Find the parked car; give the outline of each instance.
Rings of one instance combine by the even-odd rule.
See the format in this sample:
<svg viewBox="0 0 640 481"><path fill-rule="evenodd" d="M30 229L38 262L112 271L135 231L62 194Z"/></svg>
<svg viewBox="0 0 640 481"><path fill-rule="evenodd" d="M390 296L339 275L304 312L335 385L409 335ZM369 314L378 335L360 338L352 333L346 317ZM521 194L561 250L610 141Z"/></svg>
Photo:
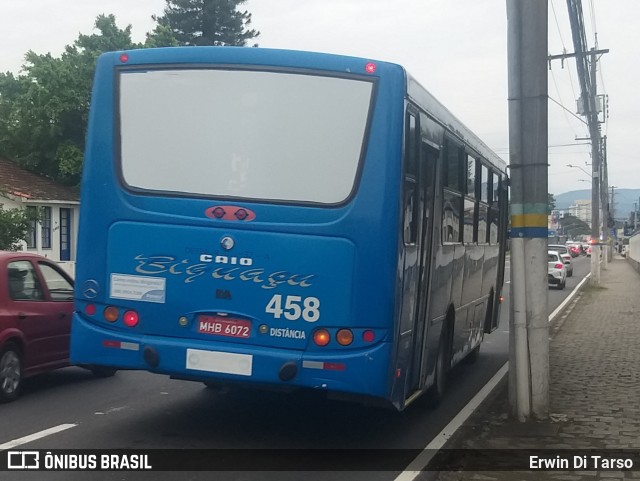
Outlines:
<svg viewBox="0 0 640 481"><path fill-rule="evenodd" d="M567 277L573 277L573 268L572 257L567 246L563 245L548 245L548 250L558 252L562 258L563 261L566 266L567 273Z"/></svg>
<svg viewBox="0 0 640 481"><path fill-rule="evenodd" d="M556 287L562 290L566 285L567 270L560 253L556 251L548 251L548 285Z"/></svg>
<svg viewBox="0 0 640 481"><path fill-rule="evenodd" d="M53 262L44 257L29 253L0 251L0 402L14 401L19 395L22 384L25 378L51 370L69 366L69 348L71 321L73 309L73 280ZM113 375L115 370L97 366L93 367L86 366L98 376L103 377Z"/></svg>

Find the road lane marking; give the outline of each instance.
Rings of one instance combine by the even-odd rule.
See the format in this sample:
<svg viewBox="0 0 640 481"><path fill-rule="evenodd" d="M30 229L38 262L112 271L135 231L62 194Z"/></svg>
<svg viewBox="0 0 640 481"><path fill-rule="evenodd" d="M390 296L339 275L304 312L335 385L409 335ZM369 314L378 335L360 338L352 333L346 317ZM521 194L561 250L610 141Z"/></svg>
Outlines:
<svg viewBox="0 0 640 481"><path fill-rule="evenodd" d="M424 447L421 453L396 477L394 481L412 481L420 475L431 460L435 455L446 443L489 395L497 385L508 373L509 364L507 361L489 381L449 423L439 434L434 437L428 445ZM570 301L574 298L591 276L588 273L583 280L577 285L567 297L549 316L549 323L552 323Z"/></svg>
<svg viewBox="0 0 640 481"><path fill-rule="evenodd" d="M422 451L405 469L402 473L395 478L395 481L412 481L421 473L423 468L426 467L438 450L442 448L451 437L464 423L491 392L508 372L508 363L507 361L489 381L449 423L439 434L434 437L428 445L424 447Z"/></svg>
<svg viewBox="0 0 640 481"><path fill-rule="evenodd" d="M15 439L3 444L0 444L0 452L8 449L14 448L20 445L28 443L62 431L75 427L78 424L62 424L27 436L21 438Z"/></svg>
<svg viewBox="0 0 640 481"><path fill-rule="evenodd" d="M591 274L592 273L588 273L582 280L572 291L565 299L549 316L549 323L552 323L555 319L573 299L580 291L585 283L589 281Z"/></svg>

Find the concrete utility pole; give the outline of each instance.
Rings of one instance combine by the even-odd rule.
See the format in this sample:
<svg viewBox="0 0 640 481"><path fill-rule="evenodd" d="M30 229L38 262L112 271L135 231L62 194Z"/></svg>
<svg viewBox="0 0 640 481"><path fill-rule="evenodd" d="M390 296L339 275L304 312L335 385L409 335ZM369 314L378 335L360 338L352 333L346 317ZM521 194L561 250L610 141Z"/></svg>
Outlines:
<svg viewBox="0 0 640 481"><path fill-rule="evenodd" d="M613 219L615 219L615 190L618 186L610 186L611 191L610 202L610 214Z"/></svg>
<svg viewBox="0 0 640 481"><path fill-rule="evenodd" d="M600 286L600 233L601 229L600 220L600 211L601 205L600 198L601 178L600 133L596 94L596 71L597 55L605 53L609 51L592 49L588 54L586 50L586 41L582 10L581 0L567 0L575 53L569 56L575 56L581 90L581 95L583 107L589 129L592 151L592 223L591 227L592 243L591 268L591 285ZM588 57L592 58L590 63Z"/></svg>
<svg viewBox="0 0 640 481"><path fill-rule="evenodd" d="M548 80L546 66L548 49L547 16L548 9L547 0L507 0L508 40L509 138L511 188L511 288L510 343L510 399L513 413L522 422L529 418L548 419L549 403L549 350L547 262L548 162Z"/></svg>

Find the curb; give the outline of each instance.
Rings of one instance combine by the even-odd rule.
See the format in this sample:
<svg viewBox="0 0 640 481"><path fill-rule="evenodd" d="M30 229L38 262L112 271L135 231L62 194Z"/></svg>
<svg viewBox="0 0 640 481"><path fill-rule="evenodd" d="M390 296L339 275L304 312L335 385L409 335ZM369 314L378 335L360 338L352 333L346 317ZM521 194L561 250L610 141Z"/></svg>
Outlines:
<svg viewBox="0 0 640 481"><path fill-rule="evenodd" d="M496 373L450 422L441 432L437 434L415 459L396 477L394 481L412 481L420 475L427 473L422 471L440 449L442 449L464 423L484 402L509 373L509 362L507 361ZM563 322L577 301L576 298L592 276L589 272L567 297L549 316L550 325L567 310L566 315L561 318ZM427 476L428 480L433 479Z"/></svg>

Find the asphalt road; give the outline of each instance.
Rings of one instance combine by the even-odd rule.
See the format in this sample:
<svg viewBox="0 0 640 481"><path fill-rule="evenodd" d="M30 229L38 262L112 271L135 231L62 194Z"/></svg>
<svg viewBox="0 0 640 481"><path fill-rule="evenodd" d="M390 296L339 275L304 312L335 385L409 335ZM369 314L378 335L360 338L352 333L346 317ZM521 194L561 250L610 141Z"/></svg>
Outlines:
<svg viewBox="0 0 640 481"><path fill-rule="evenodd" d="M144 372L122 371L112 378L96 379L88 372L76 367L67 368L28 380L21 398L17 402L0 406L0 445L53 427L69 424L68 429L20 445L17 449L128 449L132 450L165 448L194 449L277 449L281 456L296 456L295 449L420 449L426 446L470 400L508 359L508 292L507 288L498 330L485 337L478 361L472 365L462 364L451 373L446 400L438 409L431 410L420 400L401 413L344 402L325 400L314 396L237 390L219 392L208 389L199 383L171 380L167 377ZM399 472L389 471L337 473L333 471L295 472L254 472L249 451L246 464L233 471L212 473L202 472L5 472L0 475L3 480L45 479L50 480L94 480L151 479L155 480L220 479L238 480L255 479L281 480L288 479L394 480ZM574 276L567 280L565 291L549 289L549 312L553 311L590 270L590 260L585 257L574 258ZM326 466L337 471L341 466Z"/></svg>

